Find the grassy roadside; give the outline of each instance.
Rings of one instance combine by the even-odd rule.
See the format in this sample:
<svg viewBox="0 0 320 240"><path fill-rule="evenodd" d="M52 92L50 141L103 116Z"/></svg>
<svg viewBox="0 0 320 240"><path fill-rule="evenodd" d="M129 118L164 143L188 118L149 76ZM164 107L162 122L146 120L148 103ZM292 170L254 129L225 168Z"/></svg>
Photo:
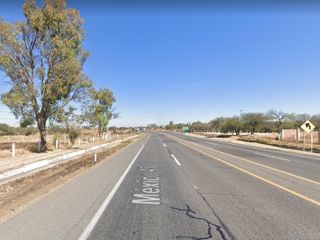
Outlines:
<svg viewBox="0 0 320 240"><path fill-rule="evenodd" d="M0 222L4 221L10 217L16 214L33 202L43 197L82 173L88 169L124 148L136 140L135 138L121 143L118 145L108 149L97 152L97 162L93 163L93 153L89 153L83 156L54 166L28 175L2 184L0 186Z"/></svg>

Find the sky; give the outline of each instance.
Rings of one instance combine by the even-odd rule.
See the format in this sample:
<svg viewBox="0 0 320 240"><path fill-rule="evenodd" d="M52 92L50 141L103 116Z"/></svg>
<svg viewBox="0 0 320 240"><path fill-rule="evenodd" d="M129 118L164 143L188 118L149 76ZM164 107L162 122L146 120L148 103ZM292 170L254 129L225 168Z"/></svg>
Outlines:
<svg viewBox="0 0 320 240"><path fill-rule="evenodd" d="M231 116L249 112L265 112L272 108L288 112L316 114L320 113L319 101L320 81L320 6L254 6L247 3L240 7L231 5L213 6L200 5L180 6L178 2L172 5L149 5L142 7L143 1L137 1L137 5L132 4L104 4L92 1L86 2L71 0L69 6L79 9L84 22L85 35L84 48L90 51L90 55L84 67L85 74L89 76L97 87L106 87L112 90L116 98L115 108L120 114L119 118L111 121L110 126L132 126L145 125L149 123L166 124L170 121L179 122L208 121L220 116ZM0 16L9 21L22 20L21 8L23 1L17 0L10 3L7 7L0 11ZM3 105L0 105L0 121L13 125L18 123ZM0 94L7 90L9 86L1 84ZM0 72L0 81L7 79Z"/></svg>

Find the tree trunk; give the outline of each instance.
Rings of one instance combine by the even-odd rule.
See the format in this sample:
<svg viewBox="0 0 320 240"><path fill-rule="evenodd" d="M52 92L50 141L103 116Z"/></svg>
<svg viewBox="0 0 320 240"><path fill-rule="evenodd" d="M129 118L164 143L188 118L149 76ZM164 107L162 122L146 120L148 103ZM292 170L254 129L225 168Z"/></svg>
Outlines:
<svg viewBox="0 0 320 240"><path fill-rule="evenodd" d="M47 145L46 136L46 119L41 116L40 115L37 119L37 123L40 135L40 152L42 152L46 151L46 143Z"/></svg>
<svg viewBox="0 0 320 240"><path fill-rule="evenodd" d="M102 135L103 131L102 125L100 122L98 125L98 136L100 140L102 139Z"/></svg>

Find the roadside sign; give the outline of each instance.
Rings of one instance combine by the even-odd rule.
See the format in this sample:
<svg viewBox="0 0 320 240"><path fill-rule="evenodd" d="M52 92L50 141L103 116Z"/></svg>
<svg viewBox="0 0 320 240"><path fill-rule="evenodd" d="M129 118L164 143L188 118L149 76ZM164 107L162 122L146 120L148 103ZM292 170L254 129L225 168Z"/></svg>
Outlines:
<svg viewBox="0 0 320 240"><path fill-rule="evenodd" d="M312 131L315 127L310 121L306 121L305 123L301 125L301 127L304 131L308 133Z"/></svg>
<svg viewBox="0 0 320 240"><path fill-rule="evenodd" d="M182 130L184 133L187 132L189 132L189 127L183 127Z"/></svg>

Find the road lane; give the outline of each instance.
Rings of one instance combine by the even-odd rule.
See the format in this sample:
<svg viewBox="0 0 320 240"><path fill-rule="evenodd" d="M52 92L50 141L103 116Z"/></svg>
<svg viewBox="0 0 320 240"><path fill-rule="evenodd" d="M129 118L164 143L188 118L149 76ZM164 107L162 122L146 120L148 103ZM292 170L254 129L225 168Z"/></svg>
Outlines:
<svg viewBox="0 0 320 240"><path fill-rule="evenodd" d="M143 144L146 139L145 138L135 142L119 152L105 160L99 163L95 166L49 194L43 198L35 202L27 208L18 214L4 222L0 222L0 240L59 240L63 239L68 240L77 239L88 224L99 207L110 192L131 161Z"/></svg>
<svg viewBox="0 0 320 240"><path fill-rule="evenodd" d="M12 240L49 239L78 239L109 196L112 191L113 196L97 217L97 221L88 238L97 240L104 239L112 240L133 239L141 240L158 239L164 240L173 239L293 239L320 239L320 208L311 203L227 165L218 160L219 157L234 164L239 164L240 160L217 152L213 157L209 157L216 146L202 143L198 149L203 149L202 153L184 145L173 139L169 133L157 132L150 134L150 138L142 149L146 138L131 145L116 155L98 165L33 205L20 214L0 225L0 239ZM314 197L319 197L319 186L279 173L248 163L242 163L241 167L246 168L255 173L306 194L310 193ZM292 162L281 161L287 164Z"/></svg>
<svg viewBox="0 0 320 240"><path fill-rule="evenodd" d="M179 143L174 141L161 133L153 134L129 174L100 220L89 239L245 239L319 239L320 233L318 226L320 224L319 207L304 201L274 187L216 161ZM172 159L172 155L179 160L180 166Z"/></svg>
<svg viewBox="0 0 320 240"><path fill-rule="evenodd" d="M302 200L240 172L209 157L184 146L179 143L169 138L165 141L169 148L181 162L183 170L186 175L185 180L198 187L198 191L228 228L229 230L236 239L320 239L320 207Z"/></svg>
<svg viewBox="0 0 320 240"><path fill-rule="evenodd" d="M244 173L262 181L298 197L304 200L312 203L320 207L320 193L319 189L320 183L315 181L274 168L251 161L245 158L238 157L230 154L207 147L197 143L184 140L174 137L168 135L168 137L184 145L205 155L213 158L217 161L236 169Z"/></svg>
<svg viewBox="0 0 320 240"><path fill-rule="evenodd" d="M242 144L238 144L228 143L224 141L218 140L189 137L188 135L178 134L168 132L168 134L188 140L205 146L214 149L236 156L250 160L262 164L272 167L316 181L320 181L320 157L304 155L282 152L256 147L247 146ZM215 143L211 145L209 142Z"/></svg>
<svg viewBox="0 0 320 240"><path fill-rule="evenodd" d="M162 145L157 134L153 134L138 158L127 177L110 203L108 207L88 239L161 239L165 240L170 239L229 239L228 230L223 228L223 226L217 217L210 213L210 209L196 192L195 187L181 178L182 171L180 166L172 159L170 151Z"/></svg>

